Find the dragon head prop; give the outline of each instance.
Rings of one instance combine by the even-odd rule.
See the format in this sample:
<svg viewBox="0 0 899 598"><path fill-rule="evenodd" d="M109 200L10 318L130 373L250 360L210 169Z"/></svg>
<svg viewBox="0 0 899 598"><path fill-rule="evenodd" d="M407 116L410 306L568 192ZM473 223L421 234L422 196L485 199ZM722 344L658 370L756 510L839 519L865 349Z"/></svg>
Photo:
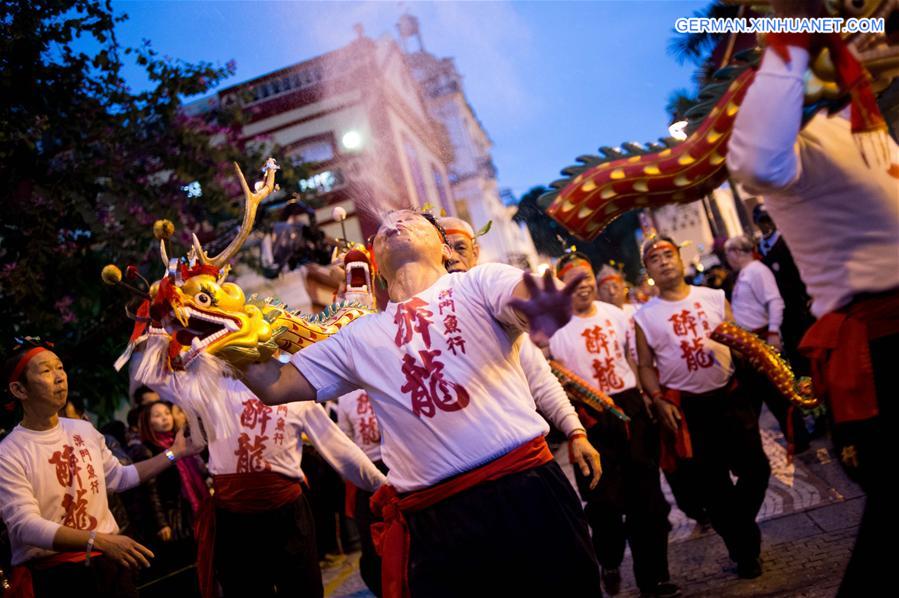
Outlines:
<svg viewBox="0 0 899 598"><path fill-rule="evenodd" d="M222 252L214 256L208 255L194 234L192 248L184 258L170 258L165 244L175 229L169 221L160 220L154 225L154 234L160 241L160 253L166 274L143 291L123 281L121 271L113 265L105 267L102 274L104 282L121 286L145 300L135 312L126 311L136 322L129 346L116 364L121 369L150 326L163 329L170 339L168 354L173 367L188 368L203 353L233 364L266 361L279 349L291 353L329 336L351 321L372 311L368 306L350 302L333 305L315 316L290 311L274 298L247 297L239 285L225 281L231 269L229 263L239 251L252 231L256 213L261 202L277 189L275 181L276 162L270 158L263 169L264 178L251 191L238 165L234 165L244 196L244 210L242 222L236 235ZM128 279L138 276L136 268L128 267Z"/></svg>
<svg viewBox="0 0 899 598"><path fill-rule="evenodd" d="M540 197L538 203L550 216L575 235L588 240L595 238L615 219L630 210L697 201L722 184L727 179L726 160L727 146L736 116L762 56L760 47L732 54L726 51L725 64L699 92L698 103L686 114L685 141L668 137L649 144L626 143L616 148L600 147L600 155L581 155L576 158L577 163L561 170L564 177L551 183L551 190ZM872 17L885 19L885 33L845 35L830 44L823 44L812 54L806 82L803 116L805 123L822 110L837 112L850 102L850 93L840 83L839 65L833 53L837 50L843 65L854 60L863 67L872 92L882 92L899 73L899 0L825 0L823 7L829 17L853 18ZM725 0L763 12L771 9L768 0Z"/></svg>
<svg viewBox="0 0 899 598"><path fill-rule="evenodd" d="M150 287L150 318L163 326L172 338L170 357L186 367L202 352L207 352L230 362L267 359L278 347L272 340L273 331L259 306L247 300L243 291L238 285L225 281L230 269L229 262L237 254L252 231L257 210L261 202L278 188L275 183L276 162L270 158L263 169L264 180L256 183L252 192L239 166L233 165L244 195L244 214L238 233L219 255L210 256L204 251L197 237L193 235L193 247L186 258L169 258L166 248L166 235L157 233L160 243L160 253L166 272L165 276Z"/></svg>

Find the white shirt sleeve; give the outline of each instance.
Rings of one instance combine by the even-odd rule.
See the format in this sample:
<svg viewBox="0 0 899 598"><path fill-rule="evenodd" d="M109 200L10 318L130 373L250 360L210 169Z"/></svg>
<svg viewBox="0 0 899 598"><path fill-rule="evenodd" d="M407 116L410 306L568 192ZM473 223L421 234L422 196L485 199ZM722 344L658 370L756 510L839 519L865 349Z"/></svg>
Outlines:
<svg viewBox="0 0 899 598"><path fill-rule="evenodd" d="M337 424L340 430L346 434L350 439L354 439L354 433L352 421L348 414L342 397L338 399L337 412L338 419Z"/></svg>
<svg viewBox="0 0 899 598"><path fill-rule="evenodd" d="M94 430L96 437L96 441L99 445L102 458L106 486L109 491L117 493L133 488L140 484L140 479L135 465L122 465L119 461L106 446L105 439L98 431Z"/></svg>
<svg viewBox="0 0 899 598"><path fill-rule="evenodd" d="M471 279L481 300L488 310L491 316L500 322L518 329L522 328L524 320L509 304L512 299L516 288L523 280L524 272L517 268L504 264L491 263L477 266L467 274Z"/></svg>
<svg viewBox="0 0 899 598"><path fill-rule="evenodd" d="M779 332L783 321L783 315L785 304L780 294L776 281L773 274L767 266L759 262L761 268L757 268L757 274L752 278L753 290L757 297L762 297L768 312L768 330Z"/></svg>
<svg viewBox="0 0 899 598"><path fill-rule="evenodd" d="M304 430L312 443L326 461L343 477L361 489L372 492L386 482L386 478L365 455L337 426L329 417L322 406L317 404L303 405L302 417L305 426Z"/></svg>
<svg viewBox="0 0 899 598"><path fill-rule="evenodd" d="M321 402L337 398L362 386L355 379L355 373L352 369L352 359L351 340L347 333L360 321L355 321L339 332L296 353L291 358L290 363L297 368L316 390L316 401Z"/></svg>
<svg viewBox="0 0 899 598"><path fill-rule="evenodd" d="M12 459L0 458L0 512L9 532L12 545L27 545L48 550L53 550L53 541L61 524L43 518L40 511L40 506L31 483L22 467Z"/></svg>
<svg viewBox="0 0 899 598"><path fill-rule="evenodd" d="M549 419L555 426L567 436L583 427L567 395L558 380L553 374L547 361L538 347L525 336L522 340L519 355L520 361L539 412Z"/></svg>
<svg viewBox="0 0 899 598"><path fill-rule="evenodd" d="M727 166L732 177L758 193L763 193L781 190L793 184L801 175L801 165L798 155L797 137L801 127L804 90L804 77L809 61L808 52L801 48L789 46L790 63L785 63L771 48L765 51L762 64L748 90L735 120L731 138L728 143Z"/></svg>

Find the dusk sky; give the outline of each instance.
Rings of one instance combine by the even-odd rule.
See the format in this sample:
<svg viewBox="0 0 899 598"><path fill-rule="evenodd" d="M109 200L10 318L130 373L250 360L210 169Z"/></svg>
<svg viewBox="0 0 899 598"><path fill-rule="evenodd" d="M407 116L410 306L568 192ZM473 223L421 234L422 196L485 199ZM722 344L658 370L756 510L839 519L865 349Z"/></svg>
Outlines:
<svg viewBox="0 0 899 598"><path fill-rule="evenodd" d="M235 59L238 73L227 84L238 83L343 46L354 38L353 23L361 23L369 37L396 36L395 22L404 11L419 17L425 50L441 57L453 57L464 81L467 96L494 143L493 154L500 186L510 188L517 197L534 185L550 183L580 153L594 153L600 145L615 145L627 141L649 142L667 134L666 102L672 90L692 87L693 64L679 65L667 50L675 19L705 7L709 2L631 0L582 2L349 2L113 1L114 9L131 17L117 28L120 41L133 46L148 38L160 53L188 61L204 60L220 64ZM143 83L135 66L130 81L137 88Z"/></svg>

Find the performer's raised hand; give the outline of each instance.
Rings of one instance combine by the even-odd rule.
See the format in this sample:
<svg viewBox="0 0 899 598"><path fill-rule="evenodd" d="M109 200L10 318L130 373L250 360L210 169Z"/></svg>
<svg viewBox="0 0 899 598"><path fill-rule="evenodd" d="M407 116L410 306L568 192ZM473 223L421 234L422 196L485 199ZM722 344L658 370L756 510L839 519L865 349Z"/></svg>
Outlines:
<svg viewBox="0 0 899 598"><path fill-rule="evenodd" d="M561 290L557 288L555 280L551 271L547 270L543 277L543 289L539 288L535 278L529 273L524 273L523 282L529 298L515 298L509 304L528 320L528 330L531 340L539 347L543 348L548 346L550 337L570 320L572 313L572 307L571 302L573 293L587 274L579 274L570 279Z"/></svg>

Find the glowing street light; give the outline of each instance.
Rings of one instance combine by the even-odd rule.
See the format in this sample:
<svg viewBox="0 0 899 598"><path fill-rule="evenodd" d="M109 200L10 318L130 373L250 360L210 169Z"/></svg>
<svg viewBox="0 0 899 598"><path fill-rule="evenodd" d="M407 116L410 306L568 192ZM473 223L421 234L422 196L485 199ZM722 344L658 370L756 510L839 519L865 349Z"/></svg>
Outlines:
<svg viewBox="0 0 899 598"><path fill-rule="evenodd" d="M362 136L357 130L351 130L342 135L341 142L345 149L354 150L361 148L363 141Z"/></svg>

